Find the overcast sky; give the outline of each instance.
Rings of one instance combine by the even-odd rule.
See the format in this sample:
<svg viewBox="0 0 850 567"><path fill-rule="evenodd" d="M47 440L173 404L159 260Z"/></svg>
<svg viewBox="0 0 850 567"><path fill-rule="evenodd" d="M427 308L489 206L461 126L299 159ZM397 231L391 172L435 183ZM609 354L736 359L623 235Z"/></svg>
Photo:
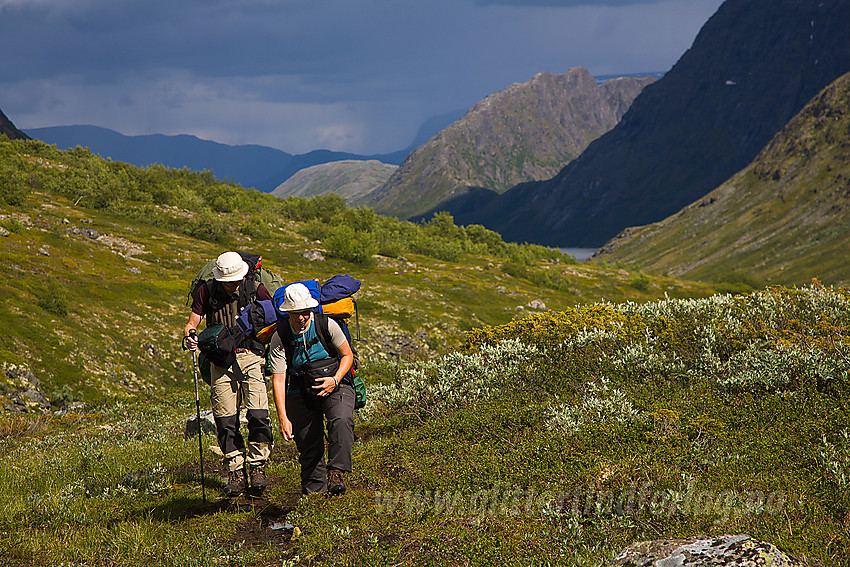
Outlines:
<svg viewBox="0 0 850 567"><path fill-rule="evenodd" d="M485 96L544 71L559 73L581 65L596 76L667 71L691 45L700 28L723 1L717 0L0 0L0 107L19 129L76 124L100 125L127 134L188 134L228 144L262 144L297 154L321 148L366 154L389 152L407 147L426 118L471 107Z"/></svg>

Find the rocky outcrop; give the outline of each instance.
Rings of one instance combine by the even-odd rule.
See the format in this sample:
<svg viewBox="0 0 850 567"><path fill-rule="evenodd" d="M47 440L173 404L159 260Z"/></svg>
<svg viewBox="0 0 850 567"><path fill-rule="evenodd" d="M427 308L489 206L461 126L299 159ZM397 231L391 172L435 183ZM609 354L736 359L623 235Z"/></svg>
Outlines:
<svg viewBox="0 0 850 567"><path fill-rule="evenodd" d="M407 218L424 213L448 200L467 193L470 188L483 188L500 193L521 182L549 178L582 152L590 142L615 126L644 87L655 80L651 77L614 79L600 85L585 68L574 68L563 74L541 73L527 82L514 84L478 103L462 118L444 129L410 154L383 187L370 194L361 203L372 207L378 212Z"/></svg>
<svg viewBox="0 0 850 567"><path fill-rule="evenodd" d="M850 69L850 0L727 0L704 26L691 47L664 77L642 91L617 127L591 144L585 152L549 181L524 184L454 217L461 224L479 223L502 234L506 239L561 246L598 247L627 226L641 225L661 220L707 194L749 163L780 129L818 92Z"/></svg>
<svg viewBox="0 0 850 567"><path fill-rule="evenodd" d="M703 567L707 566L728 567L802 567L803 563L779 550L772 544L752 538L748 535L722 535L709 537L701 536L684 539L674 539L647 541L633 544L620 553L607 567Z"/></svg>
<svg viewBox="0 0 850 567"><path fill-rule="evenodd" d="M1 365L3 375L0 380L0 392L5 392L5 396L0 396L0 399L4 398L3 409L10 413L44 412L50 409L50 402L42 392L41 383L29 367L22 365L10 364L5 362Z"/></svg>
<svg viewBox="0 0 850 567"><path fill-rule="evenodd" d="M199 413L196 413L188 418L185 423L184 434L184 438L189 438L199 434L199 430L207 434L215 435L217 430L213 410L205 410Z"/></svg>

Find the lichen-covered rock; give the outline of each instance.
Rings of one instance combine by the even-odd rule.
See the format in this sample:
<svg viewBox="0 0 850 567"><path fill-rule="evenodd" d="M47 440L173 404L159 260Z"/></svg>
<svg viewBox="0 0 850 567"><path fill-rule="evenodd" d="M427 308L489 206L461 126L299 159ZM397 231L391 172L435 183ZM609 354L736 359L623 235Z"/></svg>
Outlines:
<svg viewBox="0 0 850 567"><path fill-rule="evenodd" d="M212 409L204 411L200 412L200 428L204 433L211 434L215 434L217 430ZM187 438L198 435L199 427L198 415L194 414L187 419L185 424L184 437Z"/></svg>
<svg viewBox="0 0 850 567"><path fill-rule="evenodd" d="M43 412L49 410L51 404L42 392L40 382L29 367L22 365L11 364L3 362L1 367L2 373L0 377L0 387L6 394L3 401L3 409L10 413L27 413L33 411Z"/></svg>
<svg viewBox="0 0 850 567"><path fill-rule="evenodd" d="M744 534L739 535L697 536L685 539L665 539L635 543L624 550L607 567L702 567L706 566L739 567L803 567L801 562L781 551L772 544L758 540Z"/></svg>

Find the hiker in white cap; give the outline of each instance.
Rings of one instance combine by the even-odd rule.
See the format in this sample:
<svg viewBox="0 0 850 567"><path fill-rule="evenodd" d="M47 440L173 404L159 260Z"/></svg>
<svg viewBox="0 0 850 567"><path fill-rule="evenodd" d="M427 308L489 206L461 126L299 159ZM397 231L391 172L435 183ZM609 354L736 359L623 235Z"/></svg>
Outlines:
<svg viewBox="0 0 850 567"><path fill-rule="evenodd" d="M343 476L351 470L351 454L354 441L354 418L355 390L346 377L354 361L353 352L339 324L328 316L314 311L318 302L303 283L294 283L286 287L279 310L288 315L288 325L280 323L270 343L270 360L273 376L273 389L280 430L285 440L294 439L299 453L302 493L323 492L342 494L346 489ZM325 457L325 426L327 430L327 461Z"/></svg>
<svg viewBox="0 0 850 567"><path fill-rule="evenodd" d="M224 489L226 496L236 496L247 490L251 495L260 496L267 485L264 468L272 449L273 435L269 418L267 390L263 370L265 345L241 333L236 323L241 310L256 300L272 300L271 296L238 252L225 252L218 257L212 270L213 278L198 286L192 295L193 301L188 322L184 329L184 343L189 350L198 350L197 328L204 317L208 328L220 324L230 329L231 342L227 344L230 357L220 365L212 362L210 371L211 385L211 402L217 430L218 443L223 453L228 472L228 479ZM243 400L247 410L248 440L246 445L240 432L239 410ZM245 466L250 467L250 488Z"/></svg>

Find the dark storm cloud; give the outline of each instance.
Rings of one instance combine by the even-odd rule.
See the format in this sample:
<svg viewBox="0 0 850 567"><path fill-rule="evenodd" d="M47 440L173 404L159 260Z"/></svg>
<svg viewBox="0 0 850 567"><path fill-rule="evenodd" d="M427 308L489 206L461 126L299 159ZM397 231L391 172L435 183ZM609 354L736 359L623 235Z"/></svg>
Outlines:
<svg viewBox="0 0 850 567"><path fill-rule="evenodd" d="M7 3L0 8L0 44L7 48L18 46L19 57L0 60L0 72L10 78L47 76L65 71L84 74L117 73L155 68L190 68L202 74L226 76L233 74L258 74L267 68L270 52L296 72L299 65L297 34L288 28L296 21L287 11L291 2L264 3L156 0L55 2L34 1L27 3Z"/></svg>
<svg viewBox="0 0 850 567"><path fill-rule="evenodd" d="M583 6L600 7L598 6L618 7L647 4L656 4L665 0L475 0L475 4L482 6L497 5L527 7L561 7L565 8Z"/></svg>
<svg viewBox="0 0 850 567"><path fill-rule="evenodd" d="M439 1L422 8L418 3L373 1L361 2L334 0L320 3L251 1L229 2L153 0L54 2L0 2L0 51L19 55L0 59L0 75L7 81L73 75L84 81L111 83L128 74L142 74L151 70L184 70L202 78L296 76L300 80L285 93L267 92L272 98L312 101L350 87L397 89L404 73L412 73L414 86L420 72L434 72L442 62L432 58L442 44L464 30L454 29L453 11L446 2L443 10L438 9Z"/></svg>
<svg viewBox="0 0 850 567"><path fill-rule="evenodd" d="M526 81L540 71L560 72L583 65L596 74L666 71L675 61L722 0L685 0L581 2L577 0L313 0L0 0L0 106L21 128L90 122L128 133L192 133L230 143L261 143L296 152L323 147L363 152L391 151L407 144L426 117L465 108L512 83Z"/></svg>

